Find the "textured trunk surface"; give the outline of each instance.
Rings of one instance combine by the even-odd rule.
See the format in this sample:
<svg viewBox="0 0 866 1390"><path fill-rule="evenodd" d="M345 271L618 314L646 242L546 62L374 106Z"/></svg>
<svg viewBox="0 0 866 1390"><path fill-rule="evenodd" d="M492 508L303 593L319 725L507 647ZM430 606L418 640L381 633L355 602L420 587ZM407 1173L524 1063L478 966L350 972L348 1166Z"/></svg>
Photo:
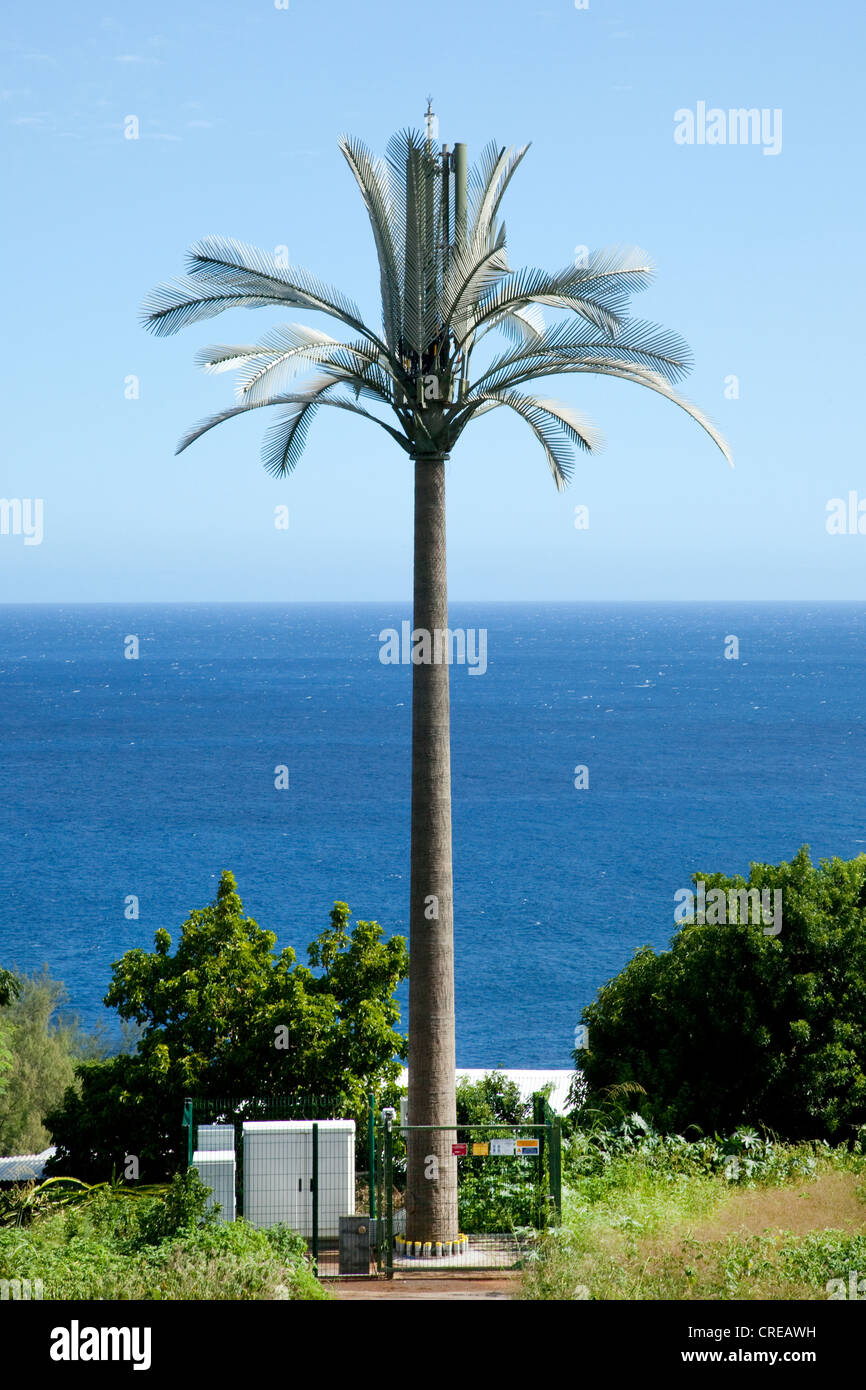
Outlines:
<svg viewBox="0 0 866 1390"><path fill-rule="evenodd" d="M412 664L412 778L409 1025L409 1125L454 1125L456 1117L449 685L448 660ZM427 631L432 649L434 632L447 630L445 461L438 458L415 460L414 582L414 631ZM450 1239L458 1233L456 1161L451 1154L454 1131L409 1133L407 1145L407 1238L414 1240Z"/></svg>

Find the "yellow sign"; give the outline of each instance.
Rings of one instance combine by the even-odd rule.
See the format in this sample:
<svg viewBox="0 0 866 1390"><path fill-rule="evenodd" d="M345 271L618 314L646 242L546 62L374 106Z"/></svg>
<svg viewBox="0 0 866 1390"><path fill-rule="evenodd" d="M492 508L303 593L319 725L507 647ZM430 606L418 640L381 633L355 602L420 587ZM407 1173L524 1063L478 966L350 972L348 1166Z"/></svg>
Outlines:
<svg viewBox="0 0 866 1390"><path fill-rule="evenodd" d="M527 1156L540 1156L540 1151L539 1140L536 1138L532 1139L517 1139L516 1146L518 1155Z"/></svg>
<svg viewBox="0 0 866 1390"><path fill-rule="evenodd" d="M489 1156L489 1142L472 1142L472 1152L473 1156Z"/></svg>

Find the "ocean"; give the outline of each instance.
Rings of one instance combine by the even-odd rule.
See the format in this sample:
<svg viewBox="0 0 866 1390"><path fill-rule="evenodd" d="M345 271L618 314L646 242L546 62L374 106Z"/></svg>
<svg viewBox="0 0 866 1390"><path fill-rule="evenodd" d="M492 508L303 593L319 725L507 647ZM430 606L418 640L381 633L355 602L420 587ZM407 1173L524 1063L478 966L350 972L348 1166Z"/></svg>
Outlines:
<svg viewBox="0 0 866 1390"><path fill-rule="evenodd" d="M581 1010L644 942L664 949L674 929L675 894L698 872L747 873L750 861L780 862L808 842L814 859L866 851L866 740L866 605L859 603L453 603L451 626L487 632L486 670L452 666L452 749L458 1064L468 1067L569 1067ZM410 666L382 664L379 633L411 618L407 604L269 604L49 605L0 607L0 687L3 703L1 964L30 971L46 964L87 1028L102 1020L116 1037L115 1015L101 1004L115 959L135 945L151 949L157 927L178 935L184 917L213 898L222 869L235 873L246 912L302 957L338 898L391 933L408 934ZM140 901L137 921L124 916L130 894ZM279 766L287 768L288 789L274 787Z"/></svg>

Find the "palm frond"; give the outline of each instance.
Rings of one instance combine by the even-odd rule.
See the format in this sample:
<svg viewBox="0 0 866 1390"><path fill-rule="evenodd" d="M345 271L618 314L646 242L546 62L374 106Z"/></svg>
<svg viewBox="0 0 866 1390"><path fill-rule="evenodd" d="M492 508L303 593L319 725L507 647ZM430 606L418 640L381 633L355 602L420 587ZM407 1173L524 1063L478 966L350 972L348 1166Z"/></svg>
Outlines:
<svg viewBox="0 0 866 1390"><path fill-rule="evenodd" d="M355 373L378 359L365 340L347 344L332 339L317 343L301 342L295 345L288 342L279 351L280 329L263 338L265 350L242 366L239 370L237 392L239 399L262 400L285 392L290 382L309 367L318 364L335 364Z"/></svg>
<svg viewBox="0 0 866 1390"><path fill-rule="evenodd" d="M634 320L623 324L614 341L589 338L579 323L568 321L551 326L525 347L499 355L476 382L474 387L503 389L529 380L563 371L575 364L610 361L640 365L659 372L672 382L680 380L692 369L691 350L680 336L655 324Z"/></svg>
<svg viewBox="0 0 866 1390"><path fill-rule="evenodd" d="M352 400L335 398L325 395L330 388L326 385L295 403L299 410L288 412L286 418L270 427L264 438L262 456L267 470L274 476L283 476L294 469L303 449L308 428L317 409L322 406L348 411L380 426L408 453L411 447L405 436L371 412L365 410ZM337 378L330 383L335 387L341 384L341 379Z"/></svg>
<svg viewBox="0 0 866 1390"><path fill-rule="evenodd" d="M474 322L475 327L532 303L573 311L604 331L615 335L632 294L644 288L652 281L653 267L647 254L638 247L609 247L591 254L586 266L571 265L553 273L540 269L524 268L496 286L478 304Z"/></svg>
<svg viewBox="0 0 866 1390"><path fill-rule="evenodd" d="M148 294L142 305L141 316L143 325L158 336L172 335L188 324L212 317L230 308L241 307L251 308L284 304L286 300L281 296L247 288L210 284L193 277L178 277L157 286Z"/></svg>
<svg viewBox="0 0 866 1390"><path fill-rule="evenodd" d="M525 307L504 313L501 318L494 323L488 325L489 329L498 328L515 346L529 346L535 342L544 334L546 327L543 311L540 305L530 304ZM484 336L485 328L479 336Z"/></svg>
<svg viewBox="0 0 866 1390"><path fill-rule="evenodd" d="M464 247L456 247L452 253L442 291L441 318L444 323L450 324L458 318L464 319L484 295L510 271L504 246L491 248L477 239Z"/></svg>
<svg viewBox="0 0 866 1390"><path fill-rule="evenodd" d="M523 395L515 391L474 391L466 404L468 414L478 414L501 405L510 407L527 422L544 450L557 490L562 490L571 479L574 464L572 446L576 445L588 452L594 452L602 446L602 435L582 414L559 402ZM471 409L477 402L481 408L476 410Z"/></svg>
<svg viewBox="0 0 866 1390"><path fill-rule="evenodd" d="M674 403L701 426L717 446L732 468L734 464L729 444L712 418L693 403L678 393L662 375L648 368L625 361L617 362L613 359L599 359L557 368L557 373L568 374L580 373L605 376L632 382L650 389ZM455 429L458 433L464 423L481 412L473 408L473 401L504 395L512 391L512 387L502 385L495 391L473 388L465 403L465 409L455 423Z"/></svg>
<svg viewBox="0 0 866 1390"><path fill-rule="evenodd" d="M386 341L395 352L399 343L401 320L401 283L395 239L395 197L390 170L385 162L374 158L366 145L345 134L339 141L339 147L345 157L362 193L373 233L380 269L380 285Z"/></svg>
<svg viewBox="0 0 866 1390"><path fill-rule="evenodd" d="M222 285L242 294L271 296L269 302L290 304L296 307L323 312L351 327L376 345L387 355L390 349L363 321L358 306L341 292L300 267L284 267L278 264L274 255L231 238L207 237L194 244L188 255L190 278L193 284L201 284L203 294L216 292Z"/></svg>
<svg viewBox="0 0 866 1390"><path fill-rule="evenodd" d="M469 172L468 241L480 241L492 248L496 241L496 235L493 229L496 215L501 201L513 174L529 148L529 143L519 149L499 147L492 141L483 151L479 161Z"/></svg>
<svg viewBox="0 0 866 1390"><path fill-rule="evenodd" d="M221 372L232 368L238 371L236 393L239 399L259 400L283 390L291 379L334 349L343 345L329 335L302 325L284 324L272 329L263 336L259 344L251 347L210 346L196 354L196 364L211 372ZM365 342L362 347L369 351Z"/></svg>
<svg viewBox="0 0 866 1390"><path fill-rule="evenodd" d="M289 393L261 401L243 403L214 414L191 428L180 440L174 453L179 454L210 430L225 421L247 412L269 406L290 405L302 405L319 398L323 389L337 386L345 382L345 378L327 372L319 379L312 380L305 392ZM350 401L321 400L320 403L351 411L378 424L408 452L408 443L401 433L376 416Z"/></svg>

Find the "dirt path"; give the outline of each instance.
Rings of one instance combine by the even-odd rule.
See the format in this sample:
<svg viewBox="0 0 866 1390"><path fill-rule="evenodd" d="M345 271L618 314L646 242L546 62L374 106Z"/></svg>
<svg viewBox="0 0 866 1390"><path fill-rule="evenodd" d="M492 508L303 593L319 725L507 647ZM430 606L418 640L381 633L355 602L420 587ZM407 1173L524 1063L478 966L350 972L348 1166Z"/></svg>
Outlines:
<svg viewBox="0 0 866 1390"><path fill-rule="evenodd" d="M479 1278L470 1276L424 1278L396 1276L393 1280L365 1279L328 1281L327 1287L333 1291L339 1300L408 1300L431 1301L476 1299L513 1300L516 1282L515 1277L504 1276Z"/></svg>

